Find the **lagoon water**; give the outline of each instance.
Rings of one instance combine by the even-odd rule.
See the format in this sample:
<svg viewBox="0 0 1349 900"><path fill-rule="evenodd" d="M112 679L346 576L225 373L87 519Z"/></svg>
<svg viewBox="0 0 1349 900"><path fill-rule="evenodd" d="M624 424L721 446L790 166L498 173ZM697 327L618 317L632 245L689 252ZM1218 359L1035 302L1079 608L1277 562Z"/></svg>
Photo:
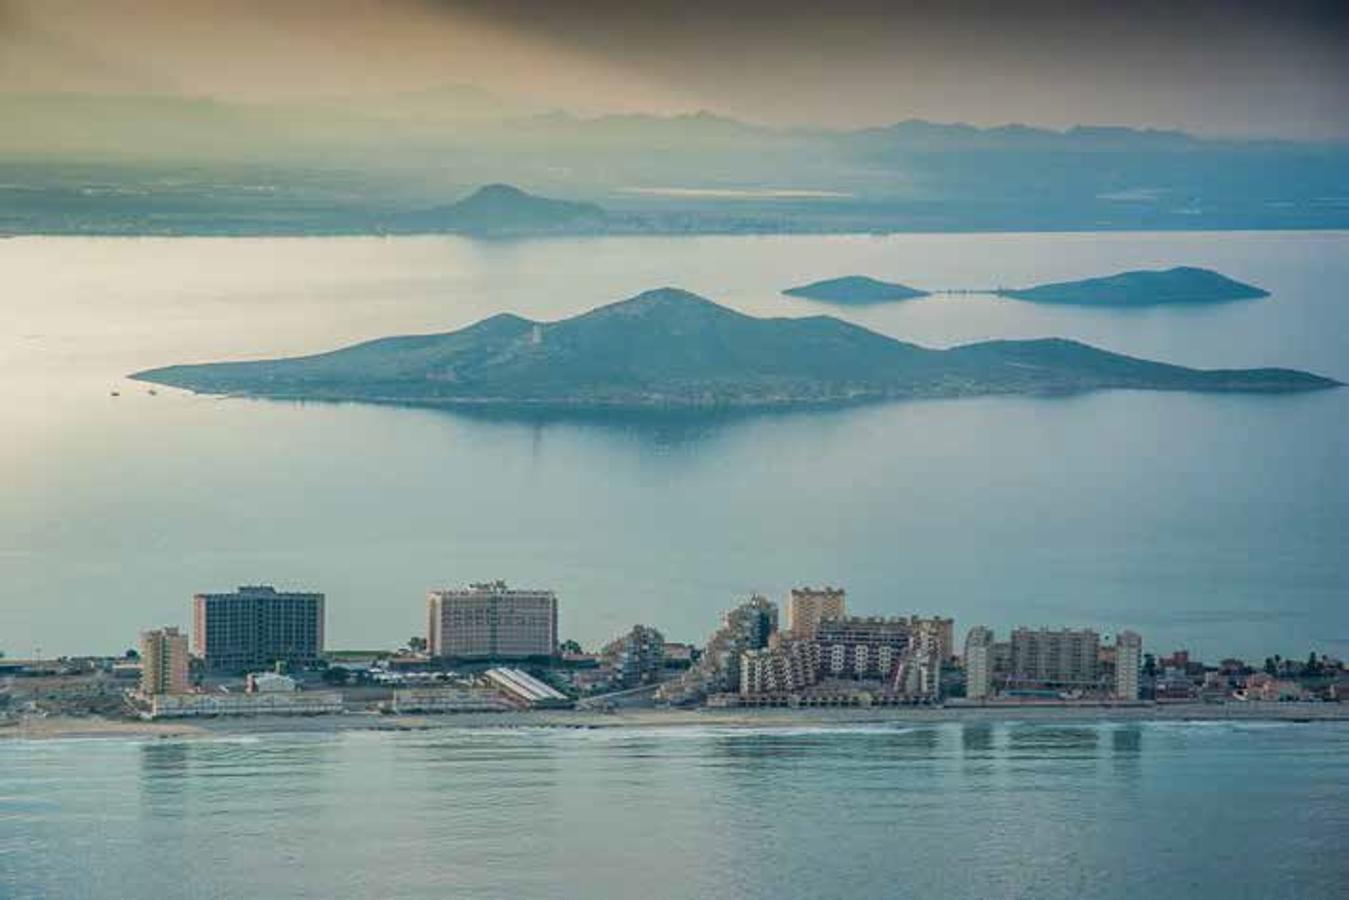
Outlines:
<svg viewBox="0 0 1349 900"><path fill-rule="evenodd" d="M985 296L940 297L836 313L893 336L936 346L997 337L1067 336L1128 353L1197 366L1291 365L1349 381L1349 233L1163 234L627 238L483 242L451 237L312 239L0 239L0 424L0 650L12 656L121 651L148 625L187 624L190 594L259 581L326 591L330 647L389 647L420 631L427 588L497 577L559 590L562 634L592 645L639 621L659 625L671 639L701 640L734 598L757 589L778 597L795 583L844 584L854 611L954 614L959 632L972 625L1056 624L1139 629L1151 650L1185 646L1209 658L1349 650L1349 389L1292 396L1230 396L1116 392L1060 398L989 398L731 418L548 420L350 405L300 405L195 396L124 381L126 372L170 363L306 353L381 335L453 329L502 310L555 319L659 285L676 284L753 314L807 315L832 310L777 291L807 281L855 272L936 289L1017 285L1144 267L1202 264L1270 289L1272 298L1210 307L1117 311L1042 307ZM712 852L753 856L764 847L723 821ZM356 753L356 739L281 753ZM134 748L132 758L235 751Z"/></svg>
<svg viewBox="0 0 1349 900"><path fill-rule="evenodd" d="M1348 875L1343 838L1349 825L1349 725L1178 723L1144 724L1002 724L745 730L714 728L584 731L534 729L289 735L194 741L0 741L0 897L21 900L121 897L196 898L628 898L702 898L945 897L951 900L1095 898L1341 899Z"/></svg>

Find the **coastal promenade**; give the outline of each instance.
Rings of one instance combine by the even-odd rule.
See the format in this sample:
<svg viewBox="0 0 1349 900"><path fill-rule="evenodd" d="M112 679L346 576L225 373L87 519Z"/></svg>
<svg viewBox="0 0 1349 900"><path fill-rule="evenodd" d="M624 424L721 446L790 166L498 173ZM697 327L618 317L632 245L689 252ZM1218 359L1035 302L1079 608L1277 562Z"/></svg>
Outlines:
<svg viewBox="0 0 1349 900"><path fill-rule="evenodd" d="M986 706L778 709L624 709L612 712L584 710L547 710L414 716L393 716L367 712L307 717L226 718L166 723L92 717L22 717L0 728L0 738L26 740L108 738L184 739L271 733L336 733L348 731L414 731L493 728L579 728L583 729L707 727L756 729L825 728L841 726L928 725L947 723L1011 723L1210 722L1262 722L1300 724L1349 720L1349 704L1329 703L1243 702L1118 705L991 704Z"/></svg>

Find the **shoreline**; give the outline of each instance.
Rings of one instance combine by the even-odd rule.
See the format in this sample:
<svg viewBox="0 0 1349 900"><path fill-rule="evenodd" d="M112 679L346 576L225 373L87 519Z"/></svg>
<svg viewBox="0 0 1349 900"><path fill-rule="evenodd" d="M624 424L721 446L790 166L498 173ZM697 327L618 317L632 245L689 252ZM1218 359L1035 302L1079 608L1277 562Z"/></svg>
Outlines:
<svg viewBox="0 0 1349 900"><path fill-rule="evenodd" d="M249 735L334 734L358 731L400 732L538 728L547 729L611 730L708 727L746 730L851 726L970 724L1064 724L1187 722L1231 722L1300 723L1349 722L1349 704L1245 702L1220 704L1191 703L1127 706L1063 706L1003 704L983 706L791 709L675 709L655 708L614 711L563 710L423 715L384 715L372 712L351 712L339 715L239 717L146 721L97 717L27 716L0 726L0 739L31 741L71 739L124 738L189 740Z"/></svg>

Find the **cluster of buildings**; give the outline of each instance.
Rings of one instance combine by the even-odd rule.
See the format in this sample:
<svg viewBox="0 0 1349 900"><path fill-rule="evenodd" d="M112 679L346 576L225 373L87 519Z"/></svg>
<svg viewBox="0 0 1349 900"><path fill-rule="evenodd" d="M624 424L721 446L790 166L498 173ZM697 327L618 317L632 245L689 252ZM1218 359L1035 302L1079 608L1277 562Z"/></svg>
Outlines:
<svg viewBox="0 0 1349 900"><path fill-rule="evenodd" d="M953 622L950 618L848 616L845 591L840 588L795 588L787 595L788 627L780 629L778 606L766 598L757 595L726 613L722 626L709 640L699 663L681 678L662 690L663 699L680 704L703 702L718 706L825 705L864 705L931 702L941 699L941 669L951 658Z"/></svg>
<svg viewBox="0 0 1349 900"><path fill-rule="evenodd" d="M986 701L996 698L1043 698L1106 697L1121 701L1137 701L1140 697L1140 675L1143 663L1142 640L1135 632L1122 631L1110 646L1103 645L1099 633L1089 629L1032 629L1023 627L1013 630L1008 641L997 641L991 628L979 626L970 630L966 638L964 654L965 696L970 701Z"/></svg>
<svg viewBox="0 0 1349 900"><path fill-rule="evenodd" d="M44 671L51 683L32 681L51 702L106 711L129 697L137 713L146 717L332 713L343 711L354 695L368 707L391 713L477 711L569 706L577 697L631 695L676 705L753 706L867 706L948 702L970 704L1082 701L1097 702L1339 699L1349 695L1349 675L1341 662L1311 656L1306 663L1273 657L1257 668L1229 658L1216 668L1200 664L1182 650L1162 659L1144 653L1141 636L1126 630L1107 640L1091 629L1015 628L1002 641L988 626L971 627L958 654L952 619L936 616L879 617L851 614L843 588L795 588L784 597L785 623L778 604L758 594L729 609L703 648L669 642L657 628L637 624L592 653L558 638L558 598L552 590L514 589L498 580L427 593L425 639L415 638L406 651L378 655L359 666L325 649L325 596L320 592L281 592L268 585L243 586L230 593L199 593L192 598L191 635L175 626L142 632L138 666L112 660L100 678L76 685ZM117 685L138 676L139 689L129 693ZM336 691L355 672L355 687Z"/></svg>
<svg viewBox="0 0 1349 900"><path fill-rule="evenodd" d="M141 634L141 680L134 699L141 714L149 718L230 715L315 714L341 712L345 708L341 691L309 688L290 674L325 668L325 596L317 592L281 592L268 585L254 585L228 593L197 594L193 599L191 640L175 626L147 631ZM521 660L552 661L557 653L557 599L551 591L513 590L500 581L470 585L466 590L433 590L428 596L427 650L430 658L464 661ZM392 690L380 707L386 712L440 712L567 706L570 698L521 669L496 666L462 679ZM206 684L244 675L244 690L232 691L219 682L212 691Z"/></svg>

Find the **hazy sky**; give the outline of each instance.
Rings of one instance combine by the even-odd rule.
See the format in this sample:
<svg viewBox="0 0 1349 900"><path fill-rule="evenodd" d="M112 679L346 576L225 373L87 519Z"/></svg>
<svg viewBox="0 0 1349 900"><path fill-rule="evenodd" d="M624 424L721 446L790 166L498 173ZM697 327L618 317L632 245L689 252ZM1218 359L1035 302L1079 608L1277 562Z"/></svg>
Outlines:
<svg viewBox="0 0 1349 900"><path fill-rule="evenodd" d="M510 97L584 112L709 110L755 121L849 126L884 123L910 117L992 124L1014 121L1053 126L1098 122L1181 128L1203 133L1349 137L1349 2L1154 2L867 2L860 0L696 3L688 0L54 0L0 0L0 89L165 92L265 100L412 90L468 82Z"/></svg>

